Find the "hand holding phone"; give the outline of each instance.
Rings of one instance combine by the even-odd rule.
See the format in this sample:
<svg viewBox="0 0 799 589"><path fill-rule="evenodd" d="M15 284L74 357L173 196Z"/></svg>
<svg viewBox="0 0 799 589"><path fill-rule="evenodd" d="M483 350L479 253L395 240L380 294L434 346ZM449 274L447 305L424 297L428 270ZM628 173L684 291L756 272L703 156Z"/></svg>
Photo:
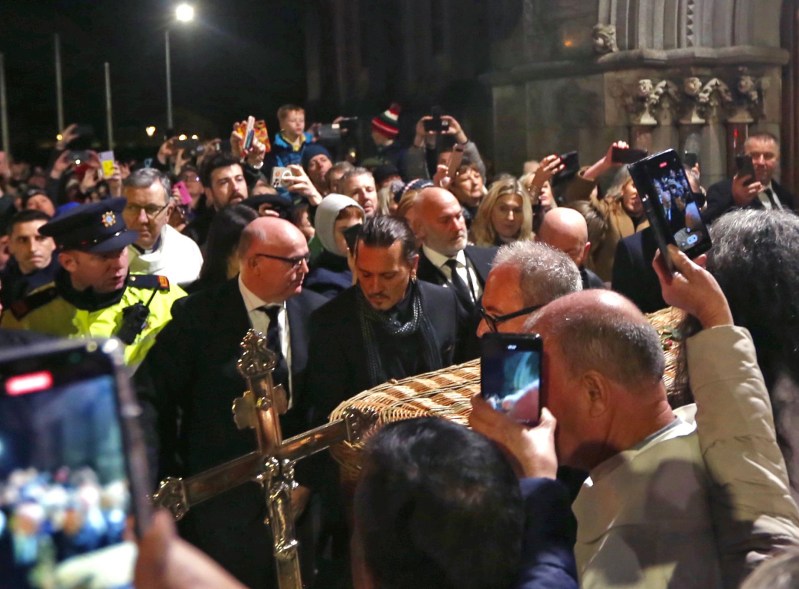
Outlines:
<svg viewBox="0 0 799 589"><path fill-rule="evenodd" d="M484 435L497 443L503 448L510 459L515 471L520 478L529 477L542 477L554 479L557 474L558 463L555 448L555 439L556 420L546 407L542 407L540 423L532 427L515 421L503 413L494 410L478 393L471 398L472 411L469 416L469 424L473 430Z"/></svg>
<svg viewBox="0 0 799 589"><path fill-rule="evenodd" d="M574 177L579 171L580 167L578 151L572 151L560 155L560 160L563 167L551 177L551 183L554 184L568 180Z"/></svg>
<svg viewBox="0 0 799 589"><path fill-rule="evenodd" d="M48 342L2 354L0 358L0 439L3 449L0 465L0 487L5 489L3 510L24 516L35 529L37 537L49 536L55 554L42 550L14 556L17 565L38 566L44 574L57 561L75 556L85 559L109 558L111 553L132 559L136 552L123 546L131 538L132 524L139 536L150 522L151 506L146 495L150 490L143 438L137 422L140 412L124 366L121 346L118 341L81 340ZM22 500L21 482L39 491ZM97 579L86 578L86 584L96 586ZM131 561L122 576L133 570ZM114 585L128 586L124 578ZM91 554L102 548L103 556ZM59 522L70 522L69 530ZM88 565L85 570L91 575L93 568Z"/></svg>

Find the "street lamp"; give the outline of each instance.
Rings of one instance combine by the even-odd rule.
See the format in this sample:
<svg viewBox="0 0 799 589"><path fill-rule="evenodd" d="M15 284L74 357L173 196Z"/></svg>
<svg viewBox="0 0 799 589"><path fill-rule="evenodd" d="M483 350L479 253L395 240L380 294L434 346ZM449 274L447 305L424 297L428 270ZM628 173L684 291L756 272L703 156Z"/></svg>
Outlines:
<svg viewBox="0 0 799 589"><path fill-rule="evenodd" d="M170 50L169 28L165 29L165 51L166 73L167 95L167 129L171 131L174 127L173 123L172 100L171 75ZM175 19L177 22L186 23L194 20L194 7L186 3L181 3L175 7Z"/></svg>

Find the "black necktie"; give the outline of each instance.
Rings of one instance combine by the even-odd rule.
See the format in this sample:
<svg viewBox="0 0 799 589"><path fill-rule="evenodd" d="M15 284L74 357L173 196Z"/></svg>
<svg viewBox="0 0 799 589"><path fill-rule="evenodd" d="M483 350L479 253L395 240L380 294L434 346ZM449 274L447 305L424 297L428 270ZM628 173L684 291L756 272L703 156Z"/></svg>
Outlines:
<svg viewBox="0 0 799 589"><path fill-rule="evenodd" d="M269 323L266 335L268 349L277 354L277 364L273 373L273 382L276 384L282 384L288 395L289 393L288 370L286 360L282 352L278 315L281 307L277 306L259 308L269 317Z"/></svg>
<svg viewBox="0 0 799 589"><path fill-rule="evenodd" d="M457 297L460 299L461 303L467 306L467 308L473 306L473 303L470 291L466 284L457 271L457 260L453 259L449 259L444 263L450 268L451 274L450 280Z"/></svg>
<svg viewBox="0 0 799 589"><path fill-rule="evenodd" d="M771 204L772 210L778 210L781 208L776 199L774 194L770 188L765 188L764 192L768 199Z"/></svg>

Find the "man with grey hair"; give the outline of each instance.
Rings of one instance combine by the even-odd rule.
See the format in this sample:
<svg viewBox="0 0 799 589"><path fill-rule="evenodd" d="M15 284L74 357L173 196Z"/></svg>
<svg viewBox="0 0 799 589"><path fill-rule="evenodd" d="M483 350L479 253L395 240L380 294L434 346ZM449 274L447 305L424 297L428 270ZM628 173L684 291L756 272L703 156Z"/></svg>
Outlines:
<svg viewBox="0 0 799 589"><path fill-rule="evenodd" d="M545 244L531 241L518 241L501 247L496 255L483 292L481 312L482 318L477 331L478 337L489 331L496 332L521 332L525 322L531 313L554 299L582 289L582 282L578 268L566 254Z"/></svg>
<svg viewBox="0 0 799 589"><path fill-rule="evenodd" d="M202 254L196 243L173 228L167 222L174 206L169 179L161 172L153 168L144 168L133 172L123 182L123 195L126 200L122 213L126 226L138 233L138 239L128 247L130 268L131 272L164 275L172 282L181 285L189 284L198 278L203 262Z"/></svg>
<svg viewBox="0 0 799 589"><path fill-rule="evenodd" d="M563 296L533 314L523 331L540 333L543 344L542 398L558 425L555 446L558 463L590 473L571 508L577 520L575 554L581 587L658 587L734 588L758 562L799 540L799 512L789 493L787 475L776 442L767 394L748 331L734 325L727 301L712 276L672 246L668 247L678 272L672 274L659 259L657 269L665 300L697 318L704 330L686 340L688 376L697 404L671 410L663 379L665 363L658 334L632 302L612 291L596 289ZM495 411L479 399L473 399L472 427L498 442L523 463L532 430Z"/></svg>

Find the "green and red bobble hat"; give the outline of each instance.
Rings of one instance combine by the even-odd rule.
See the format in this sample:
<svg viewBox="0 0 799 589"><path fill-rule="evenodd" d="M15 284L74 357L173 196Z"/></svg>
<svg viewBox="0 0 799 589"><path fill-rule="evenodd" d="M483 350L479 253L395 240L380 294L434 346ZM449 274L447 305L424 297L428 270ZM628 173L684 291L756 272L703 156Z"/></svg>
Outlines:
<svg viewBox="0 0 799 589"><path fill-rule="evenodd" d="M390 139L394 139L399 134L398 120L401 109L398 103L393 103L388 109L375 117L371 120L372 129Z"/></svg>

